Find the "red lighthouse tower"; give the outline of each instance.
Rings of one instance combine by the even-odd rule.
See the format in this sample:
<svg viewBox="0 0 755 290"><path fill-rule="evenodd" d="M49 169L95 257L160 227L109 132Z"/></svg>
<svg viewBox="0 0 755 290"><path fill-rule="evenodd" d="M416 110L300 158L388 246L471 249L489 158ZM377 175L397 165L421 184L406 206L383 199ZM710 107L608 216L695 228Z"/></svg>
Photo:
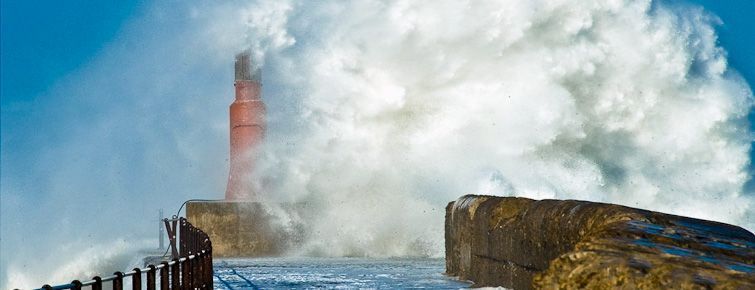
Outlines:
<svg viewBox="0 0 755 290"><path fill-rule="evenodd" d="M252 201L255 196L250 181L250 176L253 168L258 146L264 137L266 127L265 122L265 116L266 112L264 104L261 99L260 70L252 67L250 54L248 51L236 55L235 66L235 100L230 106L230 168L227 187L225 195L225 200L239 200Z"/></svg>
<svg viewBox="0 0 755 290"><path fill-rule="evenodd" d="M230 169L224 201L189 201L186 205L186 218L195 226L201 228L209 235L212 242L212 255L216 257L256 257L281 255L290 244L284 239L288 234L287 229L277 227L277 222L269 207L260 200L252 185L252 175L258 151L266 130L265 114L266 110L261 98L260 70L252 66L250 52L244 52L237 55L235 61L235 100L230 106ZM296 215L293 211L298 208L290 205L282 206L279 203L277 207Z"/></svg>

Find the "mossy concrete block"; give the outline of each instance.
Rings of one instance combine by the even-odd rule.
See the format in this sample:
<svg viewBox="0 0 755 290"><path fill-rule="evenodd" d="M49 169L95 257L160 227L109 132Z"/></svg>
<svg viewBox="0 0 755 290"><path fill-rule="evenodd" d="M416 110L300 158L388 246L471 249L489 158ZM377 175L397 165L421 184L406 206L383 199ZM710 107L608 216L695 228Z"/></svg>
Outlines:
<svg viewBox="0 0 755 290"><path fill-rule="evenodd" d="M273 207L257 202L228 202L224 201L198 202L187 203L187 217L188 221L208 234L212 242L214 257L253 257L276 256L280 255L289 248L294 239L287 224L280 224L278 217L274 212ZM292 206L282 205L275 205L277 209L291 210Z"/></svg>
<svg viewBox="0 0 755 290"><path fill-rule="evenodd" d="M667 289L671 288L692 289L700 288L743 289L755 289L755 236L747 230L731 225L609 204L570 200L535 200L523 198L467 195L450 204L446 207L446 273L472 282L477 286L501 286L517 289L601 289L610 288Z"/></svg>

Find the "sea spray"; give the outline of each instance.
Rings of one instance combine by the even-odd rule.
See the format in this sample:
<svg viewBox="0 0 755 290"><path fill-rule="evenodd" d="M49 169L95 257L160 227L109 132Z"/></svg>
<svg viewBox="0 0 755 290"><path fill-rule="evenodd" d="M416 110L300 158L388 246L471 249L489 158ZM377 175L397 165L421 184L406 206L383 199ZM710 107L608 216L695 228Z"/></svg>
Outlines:
<svg viewBox="0 0 755 290"><path fill-rule="evenodd" d="M142 255L149 246L154 244L153 240L130 241L122 240L117 240L112 242L98 244L82 250L79 243L64 242L45 253L44 257L31 257L26 261L16 263L7 271L8 278L14 288L23 289L35 289L40 287L44 284L56 285L69 283L74 279L86 281L95 276L107 277L118 271L126 272L135 267L142 268Z"/></svg>
<svg viewBox="0 0 755 290"><path fill-rule="evenodd" d="M746 82L727 66L725 51L716 45L715 25L720 21L698 8L647 1L411 1L353 1L347 2L259 1L247 8L248 38L265 70L264 84L281 89L265 96L271 103L271 127L291 128L271 131L259 172L252 180L265 180L265 195L317 204L317 214L308 222L312 234L303 252L339 256L397 256L441 253L443 207L445 203L465 193L523 196L537 198L567 198L609 202L753 227L752 194L743 192L743 184L747 181L751 135L745 118L752 105L752 93ZM280 111L278 103L294 107Z"/></svg>
<svg viewBox="0 0 755 290"><path fill-rule="evenodd" d="M114 267L90 268L99 259L87 248L107 248L118 240L154 236L154 216L159 208L171 209L189 198L221 198L227 178L227 106L232 97L232 56L250 47L263 71L263 96L268 107L268 136L254 181L269 201L305 202L315 209L310 217L281 217L282 224L307 224L309 235L305 247L293 254L340 256L438 256L441 249L444 204L466 193L583 199L610 202L755 227L752 192L742 191L750 161L747 156L752 137L744 117L752 108L752 91L727 63L724 49L717 46L715 28L719 20L698 8L646 1L480 1L303 1L155 2L137 17L103 53L35 100L39 110L3 115L0 271L0 288L28 288L60 280L64 283L97 271L108 274ZM80 260L80 266L65 267L65 261ZM31 270L28 261L45 262Z"/></svg>

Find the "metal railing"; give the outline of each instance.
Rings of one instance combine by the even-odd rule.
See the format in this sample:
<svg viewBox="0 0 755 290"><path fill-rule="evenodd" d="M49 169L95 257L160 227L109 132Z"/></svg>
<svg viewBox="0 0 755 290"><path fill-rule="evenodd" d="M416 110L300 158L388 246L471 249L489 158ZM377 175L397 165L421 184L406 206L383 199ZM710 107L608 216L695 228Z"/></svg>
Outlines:
<svg viewBox="0 0 755 290"><path fill-rule="evenodd" d="M182 218L164 219L172 249L172 260L163 262L158 265L149 265L145 268L135 268L128 272L116 272L112 275L105 277L95 276L91 280L83 282L75 280L68 284L52 286L45 285L35 290L56 289L82 289L82 287L89 287L93 290L102 290L103 283L108 282L112 283L112 290L124 290L124 280L130 277L131 288L135 290L141 290L144 285L149 290L164 289L213 289L212 247L211 242L207 234L192 225L183 216ZM178 239L179 249L175 248ZM146 275L146 281L141 279Z"/></svg>

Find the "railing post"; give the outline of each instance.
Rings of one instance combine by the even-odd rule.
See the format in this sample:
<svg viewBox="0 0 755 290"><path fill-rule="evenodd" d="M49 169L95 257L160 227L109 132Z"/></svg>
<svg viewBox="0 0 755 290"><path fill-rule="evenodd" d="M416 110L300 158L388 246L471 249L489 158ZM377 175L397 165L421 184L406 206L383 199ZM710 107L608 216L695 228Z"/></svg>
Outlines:
<svg viewBox="0 0 755 290"><path fill-rule="evenodd" d="M191 225L187 223L187 231L189 235L188 236L187 242L188 252L187 254L191 255L194 251L193 244L194 233L193 228Z"/></svg>
<svg viewBox="0 0 755 290"><path fill-rule="evenodd" d="M182 289L187 287L188 283L188 274L190 270L188 266L187 259L185 259L180 263L181 265L181 283Z"/></svg>
<svg viewBox="0 0 755 290"><path fill-rule="evenodd" d="M184 260L181 270L182 277L181 278L181 286L183 286L187 289L191 289L191 260L189 260L189 256L186 256L186 260Z"/></svg>
<svg viewBox="0 0 755 290"><path fill-rule="evenodd" d="M168 268L169 267L168 262L163 261L162 263L161 263L163 267L160 270L160 288L161 290L165 289L169 289L169 281L168 277L169 273Z"/></svg>
<svg viewBox="0 0 755 290"><path fill-rule="evenodd" d="M95 281L93 285L92 286L92 290L102 290L102 280L100 276L96 276L92 279Z"/></svg>
<svg viewBox="0 0 755 290"><path fill-rule="evenodd" d="M195 258L188 260L189 264L188 264L190 269L189 272L189 279L188 284L189 288L194 289L196 285L195 280L196 282L196 271L195 273L196 268L196 264L197 260L196 261L196 255Z"/></svg>
<svg viewBox="0 0 755 290"><path fill-rule="evenodd" d="M202 253L204 252L199 251L197 254L197 260L195 269L196 271L195 285L199 288L203 289L205 280L204 275L204 261L206 254Z"/></svg>
<svg viewBox="0 0 755 290"><path fill-rule="evenodd" d="M155 278L156 274L156 270L154 265L150 265L148 266L147 277L147 290L156 290L156 284Z"/></svg>
<svg viewBox="0 0 755 290"><path fill-rule="evenodd" d="M113 283L113 290L123 290L123 273L119 271L117 272L115 272L114 275L116 276L113 280L112 285Z"/></svg>
<svg viewBox="0 0 755 290"><path fill-rule="evenodd" d="M181 257L185 257L188 256L187 253L187 246L186 241L188 237L187 236L186 225L186 221L183 217L180 220L180 229L179 234L180 236L179 240L180 244L180 248L179 253Z"/></svg>
<svg viewBox="0 0 755 290"><path fill-rule="evenodd" d="M212 289L214 286L213 274L214 274L213 270L212 257L212 246L211 241L208 240L208 250L207 269L206 267L207 275L207 281L209 288L207 289Z"/></svg>
<svg viewBox="0 0 755 290"><path fill-rule="evenodd" d="M192 225L191 230L192 237L191 240L192 253L195 254L197 254L198 250L197 237L198 233L196 228Z"/></svg>
<svg viewBox="0 0 755 290"><path fill-rule="evenodd" d="M81 282L78 280L74 280L70 283L74 285L73 286L71 289L76 290L81 290L82 288L82 282Z"/></svg>
<svg viewBox="0 0 755 290"><path fill-rule="evenodd" d="M172 258L176 258L180 256L179 255L177 248L177 229L178 231L176 220L172 220L170 224L169 225L168 219L164 219L164 223L167 230L172 254ZM172 223L172 228L171 226Z"/></svg>
<svg viewBox="0 0 755 290"><path fill-rule="evenodd" d="M135 290L140 290L142 289L141 269L139 268L135 268L132 270L136 272L135 273L133 277L132 275L132 289Z"/></svg>
<svg viewBox="0 0 755 290"><path fill-rule="evenodd" d="M210 267L211 261L211 257L209 251L210 250L205 250L203 265L204 265L202 270L204 279L203 282L205 289L211 289L212 287L212 280L211 265Z"/></svg>
<svg viewBox="0 0 755 290"><path fill-rule="evenodd" d="M171 267L171 281L172 289L180 289L180 267L179 260L180 259L177 258L173 259L174 264Z"/></svg>

